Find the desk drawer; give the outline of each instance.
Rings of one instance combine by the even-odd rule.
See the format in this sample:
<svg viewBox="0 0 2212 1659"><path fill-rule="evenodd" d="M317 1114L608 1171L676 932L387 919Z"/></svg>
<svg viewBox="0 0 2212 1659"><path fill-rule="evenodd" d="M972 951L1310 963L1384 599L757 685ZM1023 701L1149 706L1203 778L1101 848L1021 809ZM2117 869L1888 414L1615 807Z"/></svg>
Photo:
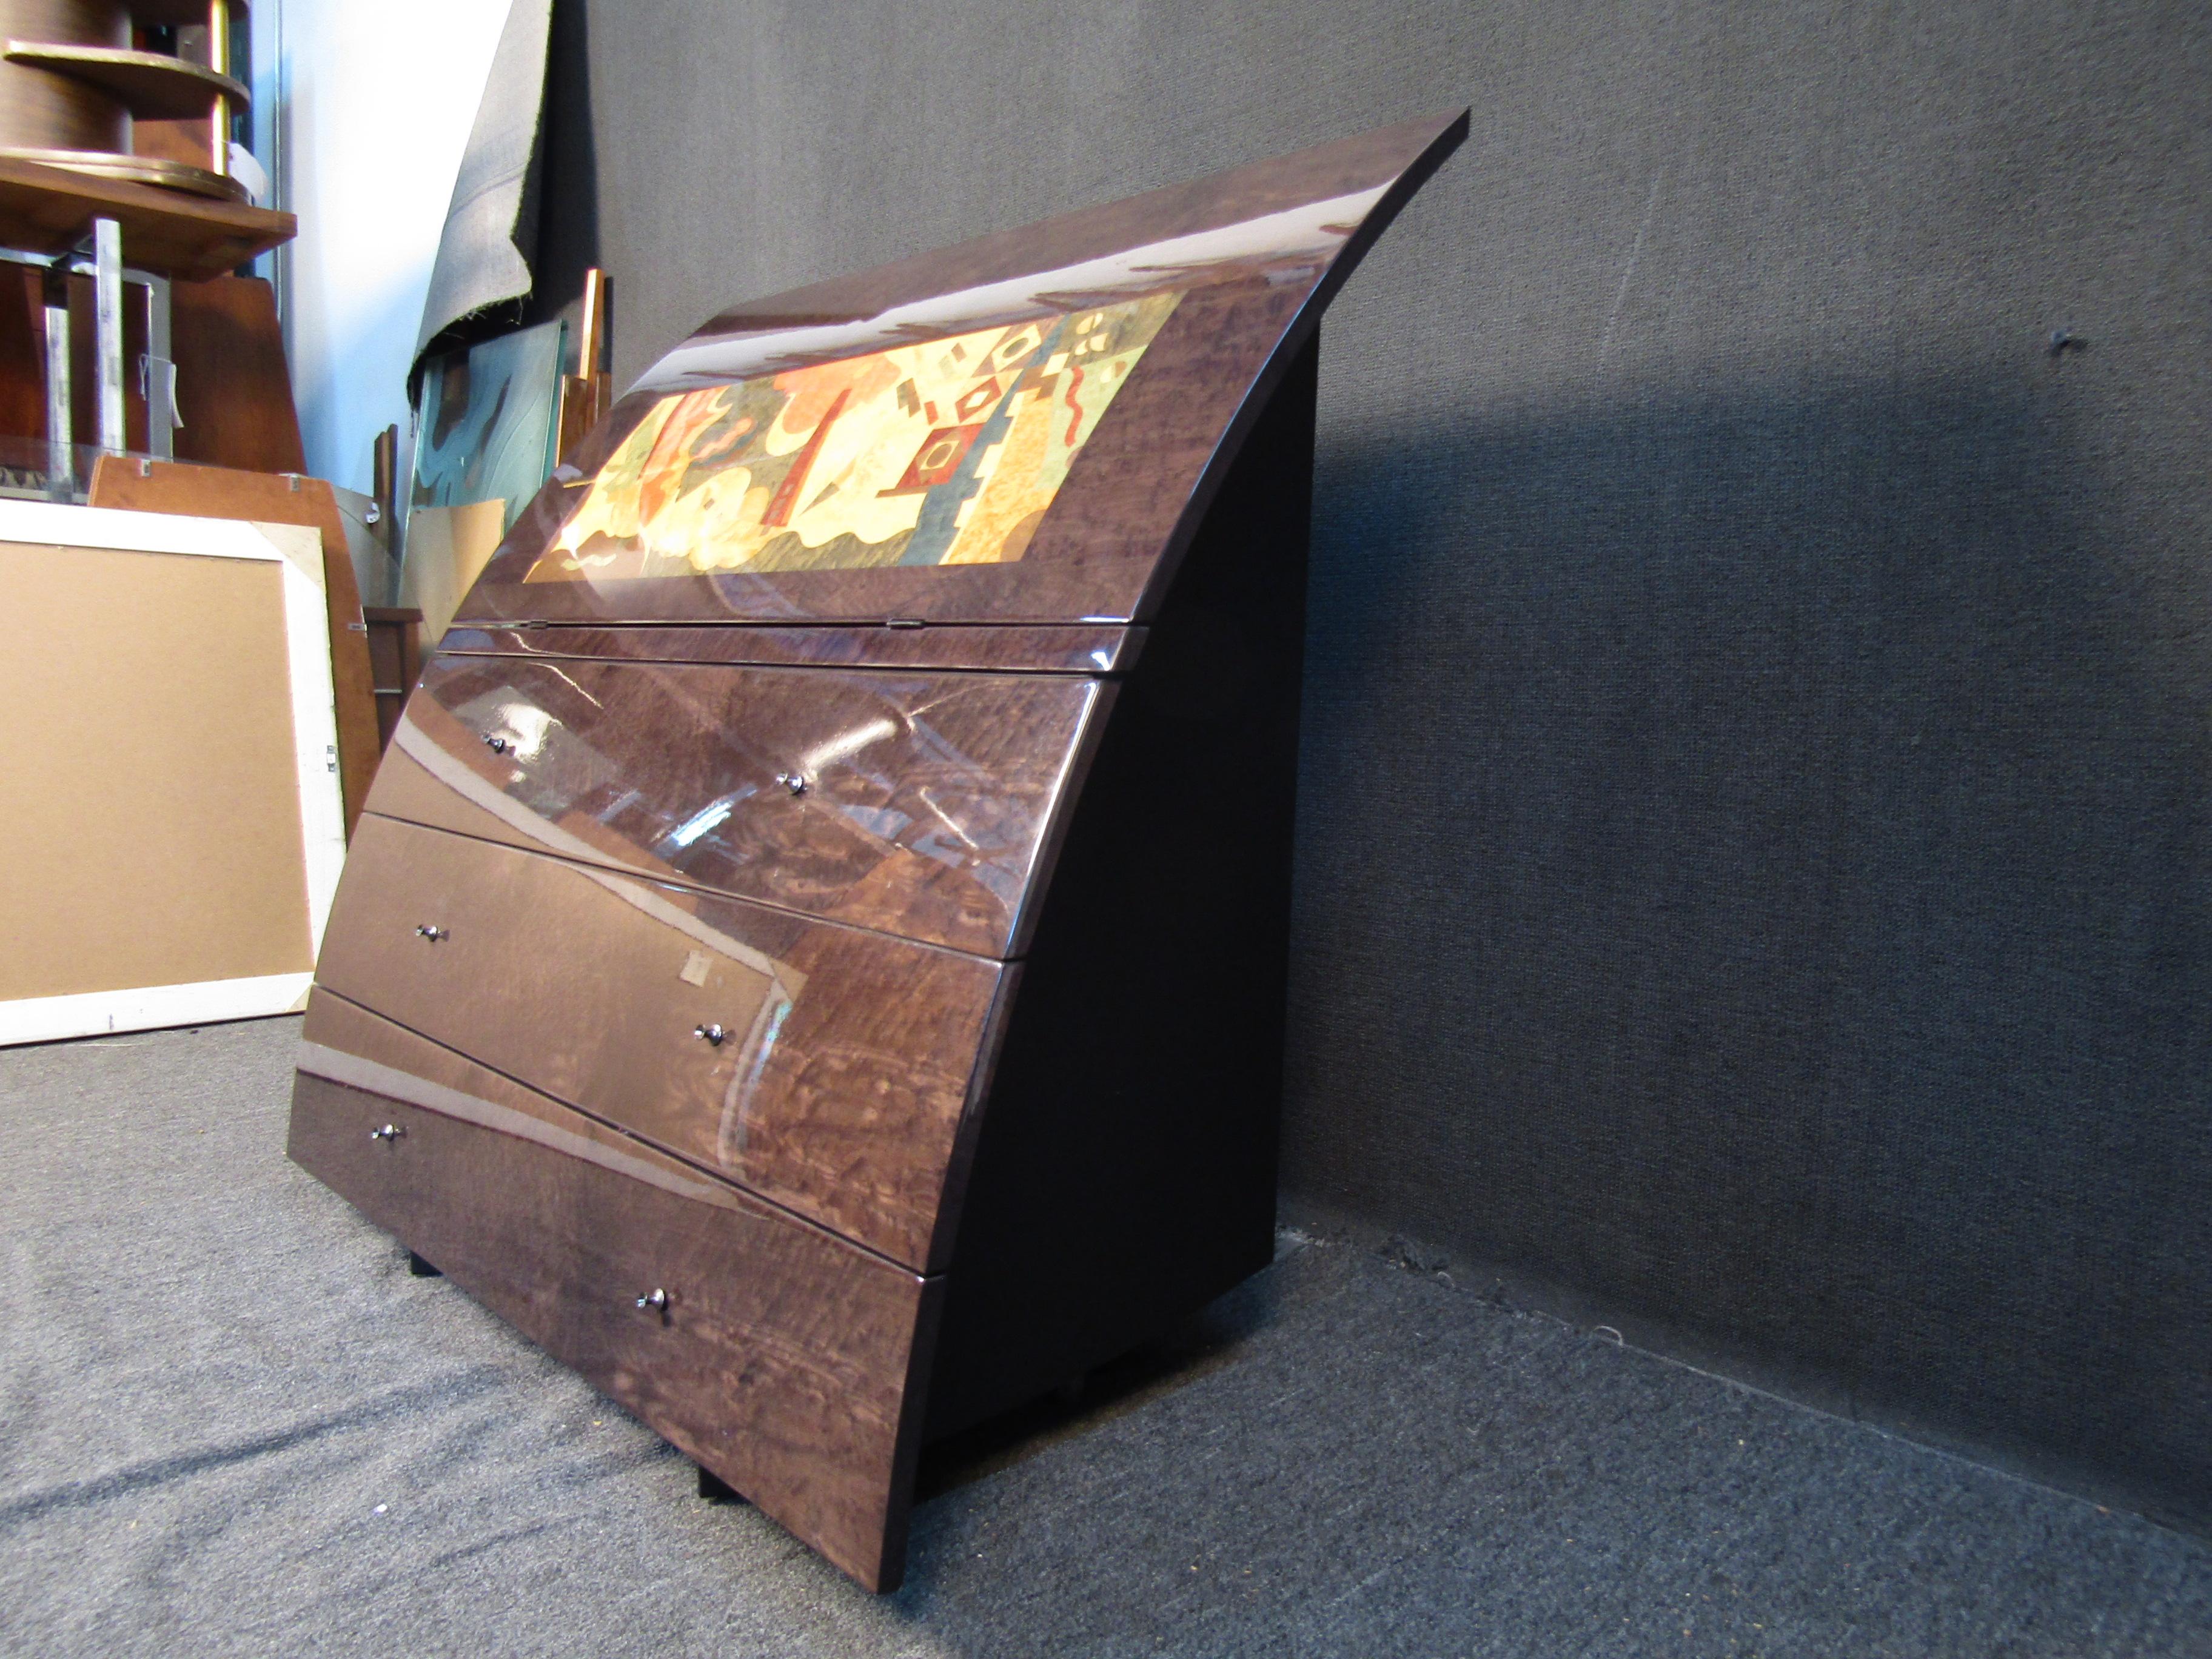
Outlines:
<svg viewBox="0 0 2212 1659"><path fill-rule="evenodd" d="M295 1087L289 1150L293 1158L495 1312L872 1589L902 1559L913 1426L904 1421L910 1358L938 1286L647 1152L625 1153L615 1139L544 1101L519 1101L517 1087L393 1029L364 1030L365 1016L326 1006L318 1011ZM362 1046L406 1062L403 1071L349 1053ZM665 1307L637 1305L659 1291Z"/></svg>
<svg viewBox="0 0 2212 1659"><path fill-rule="evenodd" d="M318 969L319 985L919 1269L928 1266L935 1221L1003 964L366 815L349 854Z"/></svg>
<svg viewBox="0 0 2212 1659"><path fill-rule="evenodd" d="M1020 905L1093 709L1109 691L1091 679L1056 677L447 657L433 663L409 705L373 801L380 814L673 879L983 955L1005 957L1017 950Z"/></svg>

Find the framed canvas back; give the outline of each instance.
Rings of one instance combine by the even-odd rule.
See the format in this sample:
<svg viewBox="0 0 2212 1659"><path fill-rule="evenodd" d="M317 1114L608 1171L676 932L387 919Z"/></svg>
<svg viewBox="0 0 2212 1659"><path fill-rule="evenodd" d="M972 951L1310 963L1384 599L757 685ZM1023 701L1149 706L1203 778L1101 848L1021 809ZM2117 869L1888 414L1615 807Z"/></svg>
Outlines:
<svg viewBox="0 0 2212 1659"><path fill-rule="evenodd" d="M0 607L9 633L0 674L0 1042L20 1042L287 1012L302 1005L345 850L319 538L313 529L31 503L0 502Z"/></svg>

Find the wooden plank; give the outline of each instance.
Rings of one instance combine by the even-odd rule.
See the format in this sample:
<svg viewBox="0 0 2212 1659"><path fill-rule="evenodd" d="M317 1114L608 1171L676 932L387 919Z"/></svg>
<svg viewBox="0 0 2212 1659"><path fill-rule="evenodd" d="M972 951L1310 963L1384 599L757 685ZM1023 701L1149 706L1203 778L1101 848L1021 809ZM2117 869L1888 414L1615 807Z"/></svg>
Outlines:
<svg viewBox="0 0 2212 1659"><path fill-rule="evenodd" d="M204 280L229 271L297 234L295 216L124 181L103 179L33 162L0 160L0 243L37 253L66 252L89 234L95 217L112 217L121 226L126 264L186 282Z"/></svg>
<svg viewBox="0 0 2212 1659"><path fill-rule="evenodd" d="M1019 901L1042 852L1091 710L1113 688L1081 678L517 659L441 655L407 708L376 796L378 813L534 850L542 849L973 953L1006 957L1018 950Z"/></svg>

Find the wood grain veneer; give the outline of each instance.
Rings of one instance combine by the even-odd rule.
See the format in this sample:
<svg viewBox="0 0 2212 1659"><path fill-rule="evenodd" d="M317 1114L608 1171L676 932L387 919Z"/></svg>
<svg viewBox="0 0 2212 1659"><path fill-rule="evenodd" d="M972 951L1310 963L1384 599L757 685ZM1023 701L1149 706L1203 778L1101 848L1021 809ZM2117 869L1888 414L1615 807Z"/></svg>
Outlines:
<svg viewBox="0 0 2212 1659"><path fill-rule="evenodd" d="M91 506L146 512L309 526L321 532L338 744L337 757L349 836L363 809L380 759L374 680L357 584L337 501L328 482L300 477L106 455L97 460L88 498Z"/></svg>
<svg viewBox="0 0 2212 1659"><path fill-rule="evenodd" d="M848 665L1105 675L1121 673L1134 665L1146 630L1117 623L1060 626L932 626L916 620L894 626L783 628L763 625L581 627L532 624L514 627L454 626L445 634L439 648L448 654L625 659L636 661Z"/></svg>
<svg viewBox="0 0 2212 1659"><path fill-rule="evenodd" d="M1385 222L1466 132L1465 116L1407 125L730 309L653 368L556 473L485 568L413 696L364 818L327 935L309 1035L375 1013L374 1054L403 1081L356 1100L310 1050L295 1113L314 1126L295 1154L427 1256L464 1251L468 1287L626 1401L676 1443L872 1588L896 1582L918 1440L957 1431L1123 1352L1261 1266L1271 1255L1319 311ZM882 341L948 343L912 372L953 362L1002 410L1043 386L982 388L994 362L1050 378L1052 341L1077 337L1121 379L1082 443L1065 424L1065 477L1014 534L975 532L987 563L802 569L720 568L768 541L655 551L643 530L580 530L541 562L601 470L649 415L678 449L629 452L586 523L620 524L617 490L689 503L687 526L741 522L752 474L708 504L684 470L758 441L719 392L666 410L661 398L741 380L770 420L800 406L787 368L875 375L877 432L927 429L909 474L946 432L919 393L894 416ZM544 1149L485 1151L486 1127L428 1117L393 1146L368 1140L363 1112L469 1066L592 1124L593 1146L648 1149L659 1179L717 1183L735 1211L657 1198L619 1214L605 1160L556 1176ZM663 1259L767 1278L798 1345L773 1425L730 1370L762 1308L695 1343L612 1320L605 1261L634 1279ZM811 1241L831 1233L898 1287L720 1217L756 1205ZM794 506L793 450L744 450L767 514ZM1174 291L1141 313L1156 331L1119 358L1104 307ZM951 354L960 337L1096 311L1100 323L984 337L981 358ZM831 389L788 441L818 450L843 401ZM472 1187L511 1181L490 1221L470 1214ZM787 1498L814 1456L819 1502ZM815 1316L852 1297L854 1329Z"/></svg>
<svg viewBox="0 0 2212 1659"><path fill-rule="evenodd" d="M1085 738L1111 702L1112 685L1085 678L445 657L428 668L396 735L378 810L414 822L619 867L994 957L1014 953L1024 895Z"/></svg>

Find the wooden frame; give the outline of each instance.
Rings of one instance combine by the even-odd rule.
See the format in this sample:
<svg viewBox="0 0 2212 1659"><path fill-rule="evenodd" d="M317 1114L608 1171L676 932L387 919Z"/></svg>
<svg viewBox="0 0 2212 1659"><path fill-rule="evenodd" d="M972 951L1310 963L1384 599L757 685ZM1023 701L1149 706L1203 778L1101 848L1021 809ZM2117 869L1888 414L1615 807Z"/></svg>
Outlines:
<svg viewBox="0 0 2212 1659"><path fill-rule="evenodd" d="M345 858L342 799L335 765L337 742L319 538L313 529L11 501L0 503L0 544L52 550L59 559L79 549L275 564L278 569L291 735L290 769L296 780L296 817L309 961L319 949ZM304 1006L312 971L289 971L173 983L135 985L0 1002L0 1043L17 1043L293 1012ZM100 651L100 638L71 641L88 656ZM36 720L37 710L17 708L11 718ZM180 650L199 643L184 638Z"/></svg>

